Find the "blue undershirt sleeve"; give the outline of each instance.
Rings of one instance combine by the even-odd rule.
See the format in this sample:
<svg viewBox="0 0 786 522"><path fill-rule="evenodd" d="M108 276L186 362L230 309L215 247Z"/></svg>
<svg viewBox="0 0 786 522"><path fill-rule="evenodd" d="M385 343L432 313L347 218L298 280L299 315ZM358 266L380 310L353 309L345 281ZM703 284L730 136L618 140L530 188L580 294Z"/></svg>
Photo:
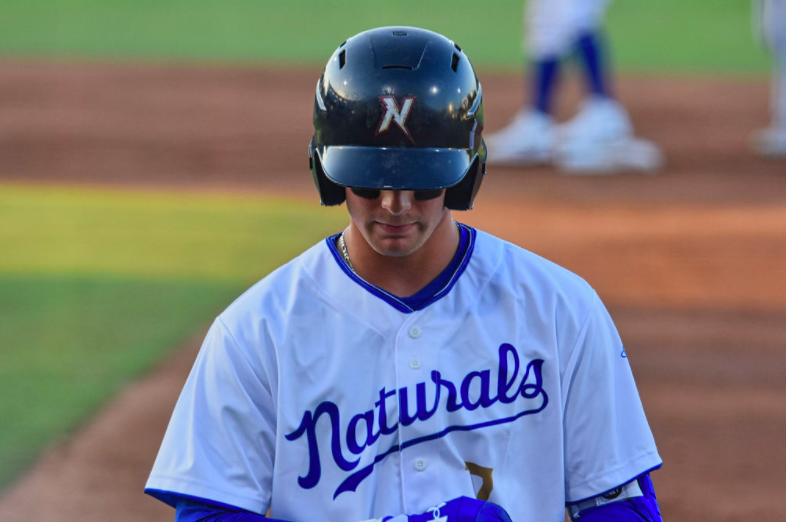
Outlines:
<svg viewBox="0 0 786 522"><path fill-rule="evenodd" d="M271 522L276 522L259 514L254 513L237 508L234 510L227 507L219 507L199 502L189 499L180 499L177 504L175 522L258 522L262 521Z"/></svg>

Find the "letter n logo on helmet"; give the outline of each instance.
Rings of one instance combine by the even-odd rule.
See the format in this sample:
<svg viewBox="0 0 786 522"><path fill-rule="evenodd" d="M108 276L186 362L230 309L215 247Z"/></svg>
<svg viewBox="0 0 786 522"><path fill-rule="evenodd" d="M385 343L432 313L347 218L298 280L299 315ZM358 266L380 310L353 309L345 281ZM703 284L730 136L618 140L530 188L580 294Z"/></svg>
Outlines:
<svg viewBox="0 0 786 522"><path fill-rule="evenodd" d="M380 100L385 111L377 130L376 135L379 135L388 131L392 122L396 124L413 144L415 143L409 131L406 126L406 122L416 97L412 96L405 97L401 107L400 108L394 96L381 96Z"/></svg>

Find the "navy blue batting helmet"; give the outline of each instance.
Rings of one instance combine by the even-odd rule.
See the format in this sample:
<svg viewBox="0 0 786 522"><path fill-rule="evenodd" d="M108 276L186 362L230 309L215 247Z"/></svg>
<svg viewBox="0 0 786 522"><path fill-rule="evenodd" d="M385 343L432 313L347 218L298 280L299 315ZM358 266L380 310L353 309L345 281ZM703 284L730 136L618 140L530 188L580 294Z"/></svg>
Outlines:
<svg viewBox="0 0 786 522"><path fill-rule="evenodd" d="M484 119L481 87L470 61L458 45L441 35L427 30L409 27L383 27L360 33L340 45L328 62L316 86L313 121L314 135L309 146L310 168L323 205L336 205L345 201L345 188L380 190L425 190L446 189L445 204L450 209L466 210L471 208L485 172L485 145L482 138Z"/></svg>

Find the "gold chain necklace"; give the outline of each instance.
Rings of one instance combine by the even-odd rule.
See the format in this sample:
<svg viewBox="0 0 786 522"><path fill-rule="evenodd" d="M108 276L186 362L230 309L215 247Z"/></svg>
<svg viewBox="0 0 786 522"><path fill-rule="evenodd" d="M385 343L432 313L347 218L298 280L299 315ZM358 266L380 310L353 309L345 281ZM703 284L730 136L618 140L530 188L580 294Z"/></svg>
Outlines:
<svg viewBox="0 0 786 522"><path fill-rule="evenodd" d="M339 240L339 244L344 259L350 270L354 273L355 271L349 256L345 241L345 237L346 229L341 233Z"/></svg>

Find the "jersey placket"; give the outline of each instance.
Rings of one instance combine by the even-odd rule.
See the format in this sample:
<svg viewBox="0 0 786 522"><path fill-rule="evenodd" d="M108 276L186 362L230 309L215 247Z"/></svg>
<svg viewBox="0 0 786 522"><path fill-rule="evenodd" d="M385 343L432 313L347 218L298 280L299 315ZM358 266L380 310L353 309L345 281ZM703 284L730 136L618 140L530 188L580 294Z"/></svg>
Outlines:
<svg viewBox="0 0 786 522"><path fill-rule="evenodd" d="M432 444L421 439L440 433L441 428L438 406L435 402L436 388L430 377L432 371L436 369L438 360L437 345L434 341L437 334L426 319L429 314L426 311L412 314L402 325L396 337L396 360L398 389L399 421L398 429L401 448L399 454L402 485L402 501L406 513L416 509L415 503L422 499L424 490L436 494L441 464L437 453L427 450ZM425 400L421 400L425 407L418 408L418 394L419 390L421 395L425 392Z"/></svg>

